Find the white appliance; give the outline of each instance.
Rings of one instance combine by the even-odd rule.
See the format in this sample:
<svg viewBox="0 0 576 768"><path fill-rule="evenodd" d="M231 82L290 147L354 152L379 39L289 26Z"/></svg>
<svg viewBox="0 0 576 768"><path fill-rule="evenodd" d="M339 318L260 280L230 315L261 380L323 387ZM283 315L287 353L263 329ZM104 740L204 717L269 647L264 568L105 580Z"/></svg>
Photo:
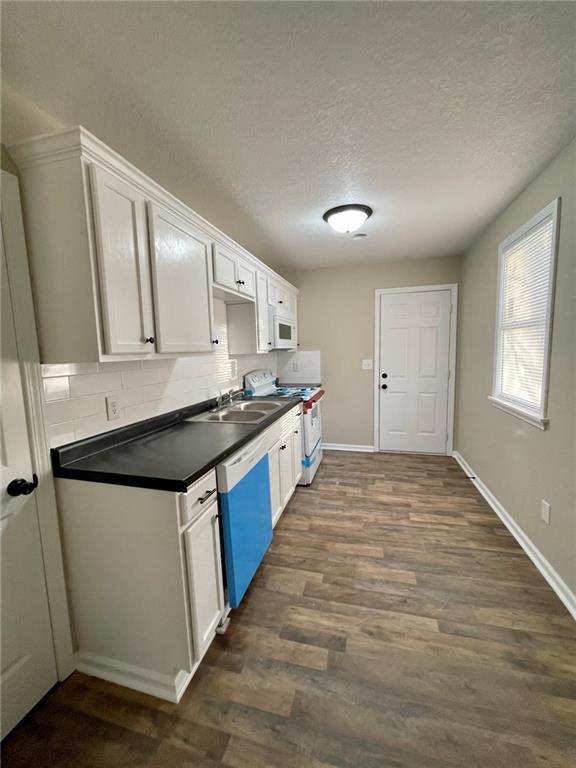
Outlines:
<svg viewBox="0 0 576 768"><path fill-rule="evenodd" d="M277 313L274 309L270 309L270 319L272 331L272 341L274 349L295 349L297 345L296 336L296 326L292 319Z"/></svg>
<svg viewBox="0 0 576 768"><path fill-rule="evenodd" d="M310 485L322 460L322 437L321 400L325 393L319 383L284 386L278 382L271 369L257 369L244 375L244 391L246 396L259 397L298 397L303 401L302 446L302 476L299 485Z"/></svg>

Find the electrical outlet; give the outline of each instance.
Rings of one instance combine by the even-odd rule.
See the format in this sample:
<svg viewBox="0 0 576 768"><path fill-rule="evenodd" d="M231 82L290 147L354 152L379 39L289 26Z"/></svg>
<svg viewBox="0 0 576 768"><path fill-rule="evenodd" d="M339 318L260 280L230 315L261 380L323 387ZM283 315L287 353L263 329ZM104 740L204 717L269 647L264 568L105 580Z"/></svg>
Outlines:
<svg viewBox="0 0 576 768"><path fill-rule="evenodd" d="M551 525L551 506L549 502L543 499L542 498L541 505L541 515L542 519L547 525Z"/></svg>
<svg viewBox="0 0 576 768"><path fill-rule="evenodd" d="M119 403L116 396L107 396L106 399L107 416L108 420L115 420L120 419L121 416Z"/></svg>
<svg viewBox="0 0 576 768"><path fill-rule="evenodd" d="M362 362L362 370L372 370L373 368L373 360L371 359L363 359Z"/></svg>

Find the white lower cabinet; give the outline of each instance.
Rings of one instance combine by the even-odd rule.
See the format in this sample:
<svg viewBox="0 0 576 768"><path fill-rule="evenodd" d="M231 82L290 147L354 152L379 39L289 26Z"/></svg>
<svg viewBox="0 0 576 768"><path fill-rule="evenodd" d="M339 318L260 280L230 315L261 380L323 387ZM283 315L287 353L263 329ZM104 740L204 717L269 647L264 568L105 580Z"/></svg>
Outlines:
<svg viewBox="0 0 576 768"><path fill-rule="evenodd" d="M214 636L216 628L221 620L225 609L222 576L221 548L218 507L215 495L214 502L194 520L183 533L188 577L194 656L195 661L200 661L211 642Z"/></svg>
<svg viewBox="0 0 576 768"><path fill-rule="evenodd" d="M276 525L285 507L292 495L301 476L301 460L302 454L300 434L300 418L301 406L298 405L267 430L270 447L268 451L272 521L273 527Z"/></svg>
<svg viewBox="0 0 576 768"><path fill-rule="evenodd" d="M186 494L57 478L57 486L70 600L77 645L77 668L85 673L174 702L179 701L209 645L225 612L215 471L211 471L193 485Z"/></svg>
<svg viewBox="0 0 576 768"><path fill-rule="evenodd" d="M268 455L269 463L270 489L272 520L273 527L275 526L283 510L283 500L281 494L280 446L283 444L279 439L269 451Z"/></svg>

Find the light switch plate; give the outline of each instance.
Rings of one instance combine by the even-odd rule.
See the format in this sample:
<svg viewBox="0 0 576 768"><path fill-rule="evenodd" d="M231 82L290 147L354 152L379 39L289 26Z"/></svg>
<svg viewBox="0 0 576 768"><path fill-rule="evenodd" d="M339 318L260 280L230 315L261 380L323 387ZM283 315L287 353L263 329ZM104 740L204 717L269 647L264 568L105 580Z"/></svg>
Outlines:
<svg viewBox="0 0 576 768"><path fill-rule="evenodd" d="M107 396L106 399L107 416L108 420L115 420L120 419L121 416L119 403L116 396Z"/></svg>
<svg viewBox="0 0 576 768"><path fill-rule="evenodd" d="M549 502L543 499L542 498L541 505L541 514L542 520L546 523L544 524L550 525L551 521L550 516L551 518L551 506Z"/></svg>
<svg viewBox="0 0 576 768"><path fill-rule="evenodd" d="M363 359L362 362L362 369L365 370L372 370L373 368L373 360L371 359Z"/></svg>

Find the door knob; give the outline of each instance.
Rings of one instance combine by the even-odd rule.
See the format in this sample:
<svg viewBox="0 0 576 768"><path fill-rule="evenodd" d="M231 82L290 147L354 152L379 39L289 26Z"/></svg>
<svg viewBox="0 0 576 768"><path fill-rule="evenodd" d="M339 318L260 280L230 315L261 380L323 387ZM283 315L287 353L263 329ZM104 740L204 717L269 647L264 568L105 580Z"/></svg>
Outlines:
<svg viewBox="0 0 576 768"><path fill-rule="evenodd" d="M387 373L382 373L382 375L381 375L383 379L385 379L389 376L388 375Z"/></svg>
<svg viewBox="0 0 576 768"><path fill-rule="evenodd" d="M14 479L7 485L6 491L10 496L15 497L22 495L28 495L32 493L38 485L38 479L35 473L31 482L23 478Z"/></svg>
<svg viewBox="0 0 576 768"><path fill-rule="evenodd" d="M382 384L381 387L381 389L386 390L388 387L388 385L386 384Z"/></svg>

